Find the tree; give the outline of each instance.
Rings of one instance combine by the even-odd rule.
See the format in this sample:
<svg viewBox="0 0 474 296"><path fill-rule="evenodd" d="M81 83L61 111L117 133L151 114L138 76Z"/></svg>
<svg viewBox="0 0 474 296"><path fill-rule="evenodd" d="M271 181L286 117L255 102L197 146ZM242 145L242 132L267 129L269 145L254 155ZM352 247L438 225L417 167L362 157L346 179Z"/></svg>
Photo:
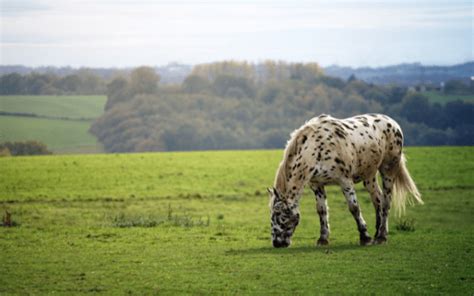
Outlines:
<svg viewBox="0 0 474 296"><path fill-rule="evenodd" d="M356 74L351 74L347 80L348 83L350 83L357 80L356 76L354 75Z"/></svg>
<svg viewBox="0 0 474 296"><path fill-rule="evenodd" d="M54 86L59 89L63 91L64 93L69 94L77 93L78 91L81 87L81 80L79 76L75 74L71 74L73 75L68 75L60 79L54 83Z"/></svg>
<svg viewBox="0 0 474 296"><path fill-rule="evenodd" d="M24 94L24 85L25 87L24 79L22 75L15 73L11 73L13 74L8 74L1 77L0 82L0 90L1 94L7 95L8 94Z"/></svg>
<svg viewBox="0 0 474 296"><path fill-rule="evenodd" d="M256 90L255 86L253 82L243 77L240 77L228 75L219 75L215 80L213 84L214 92L220 96L225 97L227 93L231 88L240 89L246 97L254 98L256 94Z"/></svg>
<svg viewBox="0 0 474 296"><path fill-rule="evenodd" d="M429 122L430 118L431 105L430 104L428 98L418 93L410 93L403 98L401 105L401 115L410 121L415 122L421 122L425 123Z"/></svg>
<svg viewBox="0 0 474 296"><path fill-rule="evenodd" d="M449 102L445 105L445 114L449 119L449 126L454 127L464 125L474 125L474 103L466 103L460 100L455 101Z"/></svg>
<svg viewBox="0 0 474 296"><path fill-rule="evenodd" d="M188 93L198 93L203 92L210 89L210 85L209 81L205 78L200 76L191 74L184 81L182 85L183 90Z"/></svg>
<svg viewBox="0 0 474 296"><path fill-rule="evenodd" d="M127 99L131 99L131 92L129 87L128 82L125 78L121 77L117 77L109 83L107 85L107 101L105 107L106 111L112 108L116 104L122 102L127 101Z"/></svg>
<svg viewBox="0 0 474 296"><path fill-rule="evenodd" d="M158 88L158 84L160 77L153 68L144 66L137 68L131 72L130 79L130 88L133 95L140 94L155 94Z"/></svg>
<svg viewBox="0 0 474 296"><path fill-rule="evenodd" d="M296 80L300 80L311 83L315 82L321 75L322 77L322 70L317 63L305 63L307 64L299 63L294 63L296 64L291 64L289 65L290 75L290 79Z"/></svg>

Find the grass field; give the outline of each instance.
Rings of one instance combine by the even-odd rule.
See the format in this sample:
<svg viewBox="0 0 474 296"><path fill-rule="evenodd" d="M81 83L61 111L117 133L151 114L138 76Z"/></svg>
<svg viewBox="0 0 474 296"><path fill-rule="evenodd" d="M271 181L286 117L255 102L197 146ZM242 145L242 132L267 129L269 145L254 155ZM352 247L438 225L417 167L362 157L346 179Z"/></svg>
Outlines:
<svg viewBox="0 0 474 296"><path fill-rule="evenodd" d="M282 155L282 151L244 151L58 156L0 158L0 211L9 210L17 227L0 228L0 260L2 268L0 279L0 294L85 294L89 293L118 294L314 294L440 294L471 295L474 291L474 210L474 147L408 148L409 167L423 195L425 206L408 207L407 215L401 219L392 218L388 245L359 247L356 227L338 188L330 187L328 191L330 211L331 243L329 247L314 247L319 225L311 195L307 190L301 204L302 219L289 249L275 249L271 247L268 202L264 187L271 186L275 170ZM373 209L366 192L358 190L359 200L371 233L375 230ZM410 227L396 229L404 223Z"/></svg>
<svg viewBox="0 0 474 296"><path fill-rule="evenodd" d="M66 117L74 119L86 118L91 119L99 117L103 112L103 108L106 101L106 96L0 96L0 111L15 113L29 113L43 116L58 117Z"/></svg>
<svg viewBox="0 0 474 296"><path fill-rule="evenodd" d="M34 114L40 116L49 118L44 118L17 116L0 116L0 142L7 141L15 141L36 140L44 143L55 153L95 153L103 151L102 147L98 142L95 137L88 132L90 126L93 120L102 114L104 105L106 100L106 96L0 96L0 112Z"/></svg>
<svg viewBox="0 0 474 296"><path fill-rule="evenodd" d="M434 103L438 103L443 105L449 102L459 100L463 101L467 103L474 103L474 95L448 95L435 91L430 91L426 92L421 93L428 97L431 102Z"/></svg>
<svg viewBox="0 0 474 296"><path fill-rule="evenodd" d="M15 116L0 116L0 142L9 141L24 141L33 139L47 144L48 148L57 153L64 152L97 152L101 149L95 137L88 132L91 122L89 121L76 121L53 119L36 118Z"/></svg>

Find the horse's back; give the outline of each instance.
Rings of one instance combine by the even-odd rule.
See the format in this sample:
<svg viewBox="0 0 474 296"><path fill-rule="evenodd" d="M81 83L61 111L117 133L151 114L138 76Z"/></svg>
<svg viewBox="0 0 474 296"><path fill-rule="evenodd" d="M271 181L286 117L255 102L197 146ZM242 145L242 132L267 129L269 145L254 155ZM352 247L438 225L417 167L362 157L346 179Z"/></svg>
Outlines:
<svg viewBox="0 0 474 296"><path fill-rule="evenodd" d="M329 174L331 179L349 178L358 181L374 176L379 169L388 169L400 161L403 139L402 131L396 121L385 115L379 114L365 114L343 119L334 118L328 115L321 115L310 120L305 126L310 127L316 139L320 139L325 145L314 146L321 149L315 152L312 152L312 157L316 157L317 165L324 172L334 172ZM307 128L299 128L303 133Z"/></svg>

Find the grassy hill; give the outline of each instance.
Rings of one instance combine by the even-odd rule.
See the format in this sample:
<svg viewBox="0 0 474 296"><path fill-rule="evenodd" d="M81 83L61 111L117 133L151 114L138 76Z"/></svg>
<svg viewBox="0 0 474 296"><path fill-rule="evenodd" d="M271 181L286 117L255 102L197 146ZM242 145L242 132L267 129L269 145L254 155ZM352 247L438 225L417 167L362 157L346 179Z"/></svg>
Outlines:
<svg viewBox="0 0 474 296"><path fill-rule="evenodd" d="M407 150L409 168L423 195L425 205L409 207L405 217L398 219L392 215L388 245L359 247L356 226L338 187L328 187L331 230L331 244L327 247L315 247L319 226L312 195L307 189L301 201L301 220L293 239L293 245L287 249L272 249L270 239L268 198L264 189L271 185L283 151L238 151L55 156L0 158L0 211L8 210L18 227L0 228L0 257L3 275L0 279L0 294L93 293L120 294L330 294L470 294L474 289L474 260L472 254L474 239L473 197L474 147L441 147L437 148L411 148ZM374 233L374 212L367 193L358 186L359 201L370 231Z"/></svg>
<svg viewBox="0 0 474 296"><path fill-rule="evenodd" d="M438 103L442 105L452 101L460 100L467 103L474 103L474 95L449 95L441 93L437 91L429 91L421 93L430 99L429 100L433 103Z"/></svg>
<svg viewBox="0 0 474 296"><path fill-rule="evenodd" d="M0 112L7 114L17 114L0 116L0 142L5 141L13 141L36 140L43 142L55 153L77 153L98 152L102 151L102 147L97 141L95 137L88 132L90 126L93 120L102 114L104 105L106 101L106 96L0 96ZM37 117L19 116L23 114L35 115Z"/></svg>

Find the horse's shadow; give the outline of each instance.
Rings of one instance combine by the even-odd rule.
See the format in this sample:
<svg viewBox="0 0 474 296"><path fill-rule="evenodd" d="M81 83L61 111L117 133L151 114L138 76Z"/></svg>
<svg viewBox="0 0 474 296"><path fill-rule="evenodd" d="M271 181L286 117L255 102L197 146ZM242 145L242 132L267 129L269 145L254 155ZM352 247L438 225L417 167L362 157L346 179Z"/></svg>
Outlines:
<svg viewBox="0 0 474 296"><path fill-rule="evenodd" d="M291 246L287 248L275 248L271 246L265 247L261 247L245 249L231 250L226 251L226 255L256 255L260 254L273 255L309 253L313 253L328 254L337 252L352 251L365 250L363 249L374 247L372 246L361 246L357 244L339 244L332 246L333 245L323 246L314 246L309 245L301 246Z"/></svg>

